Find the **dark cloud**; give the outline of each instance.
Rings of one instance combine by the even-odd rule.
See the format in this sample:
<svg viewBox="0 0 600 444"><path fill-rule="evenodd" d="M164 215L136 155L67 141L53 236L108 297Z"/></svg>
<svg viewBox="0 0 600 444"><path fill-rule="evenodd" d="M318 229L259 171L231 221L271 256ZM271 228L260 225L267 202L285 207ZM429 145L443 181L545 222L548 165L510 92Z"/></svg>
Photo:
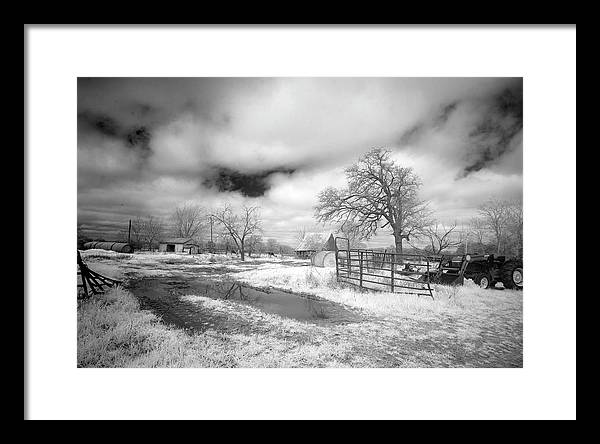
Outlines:
<svg viewBox="0 0 600 444"><path fill-rule="evenodd" d="M102 135L113 137L118 137L122 130L122 129L116 120L104 114L98 114L88 111L83 111L78 114L78 132L79 134L91 132L97 132Z"/></svg>
<svg viewBox="0 0 600 444"><path fill-rule="evenodd" d="M441 129L448 121L453 112L456 110L459 103L458 101L453 101L442 106L438 112L433 117L423 120L403 131L398 141L401 146L409 145L417 143L425 136L431 132Z"/></svg>
<svg viewBox="0 0 600 444"><path fill-rule="evenodd" d="M257 173L244 173L227 168L218 168L214 177L203 180L203 185L209 188L215 188L220 192L238 192L247 197L261 197L271 188L270 179L274 174L281 174L290 175L294 173L295 169L285 168L279 168Z"/></svg>
<svg viewBox="0 0 600 444"><path fill-rule="evenodd" d="M456 110L459 103L458 101L447 104L443 107L439 114L435 117L434 124L435 127L441 127L446 124L452 113Z"/></svg>
<svg viewBox="0 0 600 444"><path fill-rule="evenodd" d="M448 155L455 156L462 161L462 165L455 178L461 179L475 172L495 166L500 160L519 144L515 143L523 128L523 102L522 79L509 79L508 84L494 93L481 97L450 101L444 104L429 116L422 119L402 132L398 140L400 148L409 146L416 150L427 150L432 136L438 136L454 132L462 139L461 146L455 147L448 146Z"/></svg>
<svg viewBox="0 0 600 444"><path fill-rule="evenodd" d="M407 130L403 132L399 139L400 145L408 145L414 143L419 140L419 139L423 134L426 130L426 123L420 123L411 127Z"/></svg>
<svg viewBox="0 0 600 444"><path fill-rule="evenodd" d="M469 149L465 157L467 164L460 173L458 177L465 177L472 173L493 165L496 161L509 152L513 145L513 141L521 132L523 128L523 110L522 81L507 89L492 97L490 105L475 128L469 134Z"/></svg>
<svg viewBox="0 0 600 444"><path fill-rule="evenodd" d="M110 138L121 141L127 148L139 150L141 157L146 157L150 154L151 150L150 144L152 136L150 128L146 125L141 124L129 126L124 125L111 116L104 114L97 114L88 110L78 113L78 132L80 139L90 135L96 135Z"/></svg>
<svg viewBox="0 0 600 444"><path fill-rule="evenodd" d="M147 127L143 126L131 128L125 135L128 146L141 150L141 155L145 157L149 155L151 151L150 145L151 137L151 132Z"/></svg>

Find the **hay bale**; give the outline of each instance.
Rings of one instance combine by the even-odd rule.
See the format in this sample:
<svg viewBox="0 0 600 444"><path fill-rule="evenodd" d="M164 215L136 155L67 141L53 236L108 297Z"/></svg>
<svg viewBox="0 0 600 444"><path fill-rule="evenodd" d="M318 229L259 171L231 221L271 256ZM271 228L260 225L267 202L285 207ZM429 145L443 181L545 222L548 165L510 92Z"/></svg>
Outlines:
<svg viewBox="0 0 600 444"><path fill-rule="evenodd" d="M100 249L118 252L121 253L133 253L134 249L131 245L127 243L115 242L97 242L88 242L84 244L84 250L93 249Z"/></svg>
<svg viewBox="0 0 600 444"><path fill-rule="evenodd" d="M311 265L319 267L335 267L335 251L321 251L316 253L311 256Z"/></svg>

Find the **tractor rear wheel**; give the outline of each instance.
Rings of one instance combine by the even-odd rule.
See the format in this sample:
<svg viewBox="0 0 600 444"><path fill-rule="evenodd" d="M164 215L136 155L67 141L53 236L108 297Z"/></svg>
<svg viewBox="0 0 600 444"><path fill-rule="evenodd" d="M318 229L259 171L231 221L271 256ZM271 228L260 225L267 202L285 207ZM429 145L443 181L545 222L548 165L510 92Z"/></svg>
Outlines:
<svg viewBox="0 0 600 444"><path fill-rule="evenodd" d="M492 279L491 275L489 273L481 272L483 273L478 273L474 278L474 283L478 285L481 288L486 289L491 287Z"/></svg>
<svg viewBox="0 0 600 444"><path fill-rule="evenodd" d="M510 289L523 289L523 266L522 261L518 260L510 260L505 262L502 266L501 271L502 282L505 288Z"/></svg>

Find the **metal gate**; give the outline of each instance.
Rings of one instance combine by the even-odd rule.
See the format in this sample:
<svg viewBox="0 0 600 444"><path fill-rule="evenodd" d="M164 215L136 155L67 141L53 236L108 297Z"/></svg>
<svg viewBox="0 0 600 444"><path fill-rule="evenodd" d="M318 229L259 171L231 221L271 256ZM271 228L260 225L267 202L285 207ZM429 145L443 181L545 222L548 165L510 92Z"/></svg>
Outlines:
<svg viewBox="0 0 600 444"><path fill-rule="evenodd" d="M432 257L424 255L404 254L392 252L381 252L365 249L350 249L348 238L335 237L336 255L336 276L338 282L344 282L361 288L398 293L433 297L431 286L431 280L438 261Z"/></svg>

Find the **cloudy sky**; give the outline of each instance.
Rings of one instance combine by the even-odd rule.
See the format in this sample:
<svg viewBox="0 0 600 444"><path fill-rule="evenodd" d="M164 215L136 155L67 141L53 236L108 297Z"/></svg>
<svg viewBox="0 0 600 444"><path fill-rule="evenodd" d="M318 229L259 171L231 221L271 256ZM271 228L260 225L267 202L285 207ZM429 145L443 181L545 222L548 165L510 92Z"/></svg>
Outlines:
<svg viewBox="0 0 600 444"><path fill-rule="evenodd" d="M263 236L294 246L297 229L303 225L313 232L331 228L317 225L313 217L317 195L324 187L345 185L344 169L372 147L385 147L393 151L396 162L413 167L423 180L422 197L429 200L440 221L463 223L476 213L476 207L490 196L514 198L522 195L522 78L78 78L78 222L90 237L113 239L136 216L153 215L167 220L175 207L188 202L212 208L227 202L237 206L248 203L262 207ZM390 246L394 239L384 230L370 242L374 246Z"/></svg>

